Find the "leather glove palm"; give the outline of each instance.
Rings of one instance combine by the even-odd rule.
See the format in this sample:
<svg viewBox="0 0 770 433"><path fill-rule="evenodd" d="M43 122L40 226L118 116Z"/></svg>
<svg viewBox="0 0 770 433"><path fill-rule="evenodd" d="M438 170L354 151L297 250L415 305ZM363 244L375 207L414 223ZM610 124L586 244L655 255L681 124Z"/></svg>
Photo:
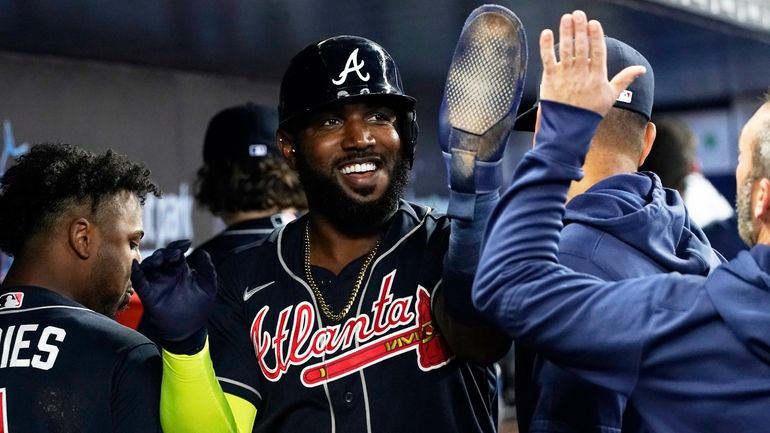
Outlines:
<svg viewBox="0 0 770 433"><path fill-rule="evenodd" d="M439 140L447 166L450 195L448 216L469 222L473 219L475 194L497 191L502 184L501 160L522 97L527 61L527 45L523 26L515 14L506 8L495 5L484 5L473 11L466 21L457 44L449 71L439 116Z"/></svg>

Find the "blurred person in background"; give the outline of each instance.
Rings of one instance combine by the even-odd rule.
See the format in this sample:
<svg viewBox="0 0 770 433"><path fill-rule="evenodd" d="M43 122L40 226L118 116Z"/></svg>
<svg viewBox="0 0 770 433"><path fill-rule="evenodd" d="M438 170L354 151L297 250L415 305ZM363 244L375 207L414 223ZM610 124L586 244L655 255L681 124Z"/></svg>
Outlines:
<svg viewBox="0 0 770 433"><path fill-rule="evenodd" d="M231 250L263 239L275 229L296 218L297 214L307 208L307 203L296 172L290 168L281 155L276 142L276 132L278 125L278 115L275 109L250 103L224 109L211 119L206 132L203 149L203 166L198 170L195 197L198 204L220 218L227 226L225 230L198 247L208 252L215 267Z"/></svg>
<svg viewBox="0 0 770 433"><path fill-rule="evenodd" d="M224 230L198 247L209 254L214 264L218 265L227 254L236 248L262 240L276 228L296 218L298 212L304 210L307 206L303 190L296 173L284 161L277 147L275 134L278 124L277 110L251 103L225 108L215 115L208 124L203 145L203 164L197 172L195 199L199 206L206 208L227 226ZM153 334L141 321L143 310L139 298L134 294L130 307L118 317L119 321L148 335Z"/></svg>
<svg viewBox="0 0 770 433"><path fill-rule="evenodd" d="M747 249L745 243L740 239L737 226L737 217L731 205L701 172L697 156L697 143L695 135L685 123L671 116L656 116L655 121L658 131L653 148L640 170L655 172L659 176L664 187L678 190L683 198L691 219L702 228L712 246L728 260L734 258L739 251Z"/></svg>

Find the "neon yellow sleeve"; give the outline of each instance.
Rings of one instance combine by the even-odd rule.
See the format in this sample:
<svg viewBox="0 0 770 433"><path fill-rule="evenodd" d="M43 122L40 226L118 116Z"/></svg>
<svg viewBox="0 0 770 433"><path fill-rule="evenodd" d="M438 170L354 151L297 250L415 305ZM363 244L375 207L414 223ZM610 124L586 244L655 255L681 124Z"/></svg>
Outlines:
<svg viewBox="0 0 770 433"><path fill-rule="evenodd" d="M256 414L256 408L249 402L239 397L224 393L216 378L211 359L207 340L202 351L193 355L178 355L162 350L163 368L160 409L161 422L164 433L208 433L212 432L233 433L251 433Z"/></svg>
<svg viewBox="0 0 770 433"><path fill-rule="evenodd" d="M225 397L230 407L238 429L238 433L251 433L255 419L257 410L249 401L231 394L225 393Z"/></svg>

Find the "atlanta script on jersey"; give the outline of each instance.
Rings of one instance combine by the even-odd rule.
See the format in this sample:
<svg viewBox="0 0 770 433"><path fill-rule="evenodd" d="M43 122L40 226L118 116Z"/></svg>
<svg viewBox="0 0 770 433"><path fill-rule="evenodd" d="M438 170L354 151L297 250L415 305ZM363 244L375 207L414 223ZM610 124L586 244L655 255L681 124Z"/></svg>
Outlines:
<svg viewBox="0 0 770 433"><path fill-rule="evenodd" d="M392 220L352 310L340 323L331 323L321 315L311 289L303 279L302 262L304 218L284 227L263 243L238 252L220 265L220 295L209 328L212 357L220 383L225 391L251 401L259 410L255 432L342 432L403 433L432 431L451 432L495 432L490 415L495 397L494 376L490 369L454 361L430 313L432 293L441 285L443 258L448 246L449 220L430 213L429 209L403 202ZM317 281L331 305L343 305L362 260L355 260L338 275L320 273Z"/></svg>

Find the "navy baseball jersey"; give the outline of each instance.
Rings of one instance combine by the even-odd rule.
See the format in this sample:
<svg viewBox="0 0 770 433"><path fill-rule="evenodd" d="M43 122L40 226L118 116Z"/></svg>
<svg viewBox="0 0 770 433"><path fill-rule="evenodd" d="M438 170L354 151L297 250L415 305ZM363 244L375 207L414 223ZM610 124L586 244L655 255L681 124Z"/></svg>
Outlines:
<svg viewBox="0 0 770 433"><path fill-rule="evenodd" d="M273 230L284 225L295 218L294 214L287 212L280 212L267 217L247 220L236 223L229 226L223 231L196 248L203 249L211 256L212 262L216 267L229 253L238 248L267 238Z"/></svg>
<svg viewBox="0 0 770 433"><path fill-rule="evenodd" d="M135 331L129 329L52 291L37 287L2 287L0 291L0 433L108 433L160 433L159 410L161 366L160 355L155 345Z"/></svg>
<svg viewBox="0 0 770 433"><path fill-rule="evenodd" d="M212 263L216 266L235 249L264 240L277 228L294 219L294 214L286 212L280 212L267 217L251 219L239 222L229 226L223 231L196 248L204 250L210 255ZM124 314L118 316L118 321L125 325L136 329L144 335L156 342L158 341L154 331L150 325L143 320L143 313L140 300L137 295L132 295L130 309L135 309L134 318L130 315L131 310L127 310Z"/></svg>
<svg viewBox="0 0 770 433"><path fill-rule="evenodd" d="M220 290L209 328L211 351L216 372L224 391L252 402L258 409L254 431L275 433L330 432L408 433L413 432L495 432L496 422L491 414L496 403L495 373L490 368L458 362L452 356L431 315L431 296L441 282L443 259L448 247L449 220L431 213L428 209L402 201L364 278L364 283L349 313L339 322L331 322L320 312L318 302L304 277L304 217L273 233L265 242L239 251L227 258L219 268ZM339 311L346 302L364 257L351 263L337 275L320 268L313 268L313 277L333 311Z"/></svg>

